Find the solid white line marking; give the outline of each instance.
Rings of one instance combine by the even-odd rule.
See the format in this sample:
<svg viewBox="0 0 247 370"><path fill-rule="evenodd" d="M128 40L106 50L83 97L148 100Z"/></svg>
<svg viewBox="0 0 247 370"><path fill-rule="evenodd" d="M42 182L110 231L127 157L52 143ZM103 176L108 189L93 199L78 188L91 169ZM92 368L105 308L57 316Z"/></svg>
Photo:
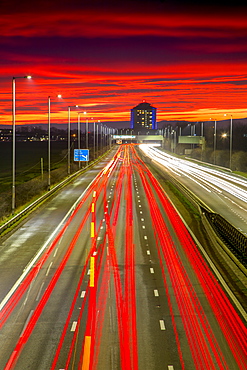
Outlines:
<svg viewBox="0 0 247 370"><path fill-rule="evenodd" d="M86 291L82 291L81 294L81 296L79 297L84 298L85 297Z"/></svg>
<svg viewBox="0 0 247 370"><path fill-rule="evenodd" d="M46 275L47 277L50 271L51 265L52 267L53 262L51 262L47 270Z"/></svg>
<svg viewBox="0 0 247 370"><path fill-rule="evenodd" d="M165 325L164 320L159 320L160 325L160 329L162 330L166 330L166 329Z"/></svg>
<svg viewBox="0 0 247 370"><path fill-rule="evenodd" d="M154 269L152 268L150 268L150 273L154 274L152 273L154 273Z"/></svg>
<svg viewBox="0 0 247 370"><path fill-rule="evenodd" d="M159 296L159 293L157 289L154 290L154 295L157 296Z"/></svg>
<svg viewBox="0 0 247 370"><path fill-rule="evenodd" d="M150 255L150 250L147 250L147 255Z"/></svg>
<svg viewBox="0 0 247 370"><path fill-rule="evenodd" d="M74 321L72 324L71 331L74 332L76 330L77 322L78 321Z"/></svg>

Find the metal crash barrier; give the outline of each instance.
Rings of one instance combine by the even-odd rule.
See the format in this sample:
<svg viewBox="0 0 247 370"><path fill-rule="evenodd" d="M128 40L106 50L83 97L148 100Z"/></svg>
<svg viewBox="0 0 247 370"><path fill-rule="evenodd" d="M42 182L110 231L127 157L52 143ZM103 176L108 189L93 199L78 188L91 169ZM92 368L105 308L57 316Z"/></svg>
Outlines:
<svg viewBox="0 0 247 370"><path fill-rule="evenodd" d="M229 248L242 262L247 263L247 236L237 229L219 214L211 212L209 212L205 209L202 210L208 220L215 231L224 242Z"/></svg>

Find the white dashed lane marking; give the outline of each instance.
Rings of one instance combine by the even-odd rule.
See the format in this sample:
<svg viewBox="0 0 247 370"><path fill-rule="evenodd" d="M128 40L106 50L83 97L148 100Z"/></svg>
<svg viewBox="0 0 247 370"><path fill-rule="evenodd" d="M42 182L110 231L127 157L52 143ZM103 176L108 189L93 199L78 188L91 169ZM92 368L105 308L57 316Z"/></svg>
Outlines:
<svg viewBox="0 0 247 370"><path fill-rule="evenodd" d="M71 331L74 332L76 330L77 322L78 321L74 321L72 324Z"/></svg>
<svg viewBox="0 0 247 370"><path fill-rule="evenodd" d="M166 329L165 325L164 320L159 320L160 325L160 329L162 330L166 330Z"/></svg>
<svg viewBox="0 0 247 370"><path fill-rule="evenodd" d="M84 298L85 297L86 291L82 291L81 294L81 296L79 297Z"/></svg>

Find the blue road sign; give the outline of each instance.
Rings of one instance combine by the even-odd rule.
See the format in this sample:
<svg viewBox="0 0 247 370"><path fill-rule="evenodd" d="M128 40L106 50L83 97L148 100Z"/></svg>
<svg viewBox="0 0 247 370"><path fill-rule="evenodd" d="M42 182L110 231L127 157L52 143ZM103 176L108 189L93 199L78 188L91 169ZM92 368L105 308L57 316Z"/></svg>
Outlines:
<svg viewBox="0 0 247 370"><path fill-rule="evenodd" d="M74 149L74 161L89 161L89 150L87 149Z"/></svg>

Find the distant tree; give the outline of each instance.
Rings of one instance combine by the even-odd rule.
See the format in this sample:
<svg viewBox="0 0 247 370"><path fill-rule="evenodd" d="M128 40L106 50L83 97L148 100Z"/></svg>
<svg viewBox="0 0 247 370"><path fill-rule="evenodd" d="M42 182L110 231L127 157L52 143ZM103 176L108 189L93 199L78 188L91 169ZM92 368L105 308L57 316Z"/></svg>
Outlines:
<svg viewBox="0 0 247 370"><path fill-rule="evenodd" d="M233 145L233 150L245 151L246 153L247 149L247 125L239 123L240 124L234 125L233 123L233 133L232 137Z"/></svg>
<svg viewBox="0 0 247 370"><path fill-rule="evenodd" d="M240 151L233 153L232 158L232 169L236 171L247 172L247 156L245 151Z"/></svg>
<svg viewBox="0 0 247 370"><path fill-rule="evenodd" d="M192 150L191 157L195 159L200 160L202 159L202 152L201 148L196 148Z"/></svg>

